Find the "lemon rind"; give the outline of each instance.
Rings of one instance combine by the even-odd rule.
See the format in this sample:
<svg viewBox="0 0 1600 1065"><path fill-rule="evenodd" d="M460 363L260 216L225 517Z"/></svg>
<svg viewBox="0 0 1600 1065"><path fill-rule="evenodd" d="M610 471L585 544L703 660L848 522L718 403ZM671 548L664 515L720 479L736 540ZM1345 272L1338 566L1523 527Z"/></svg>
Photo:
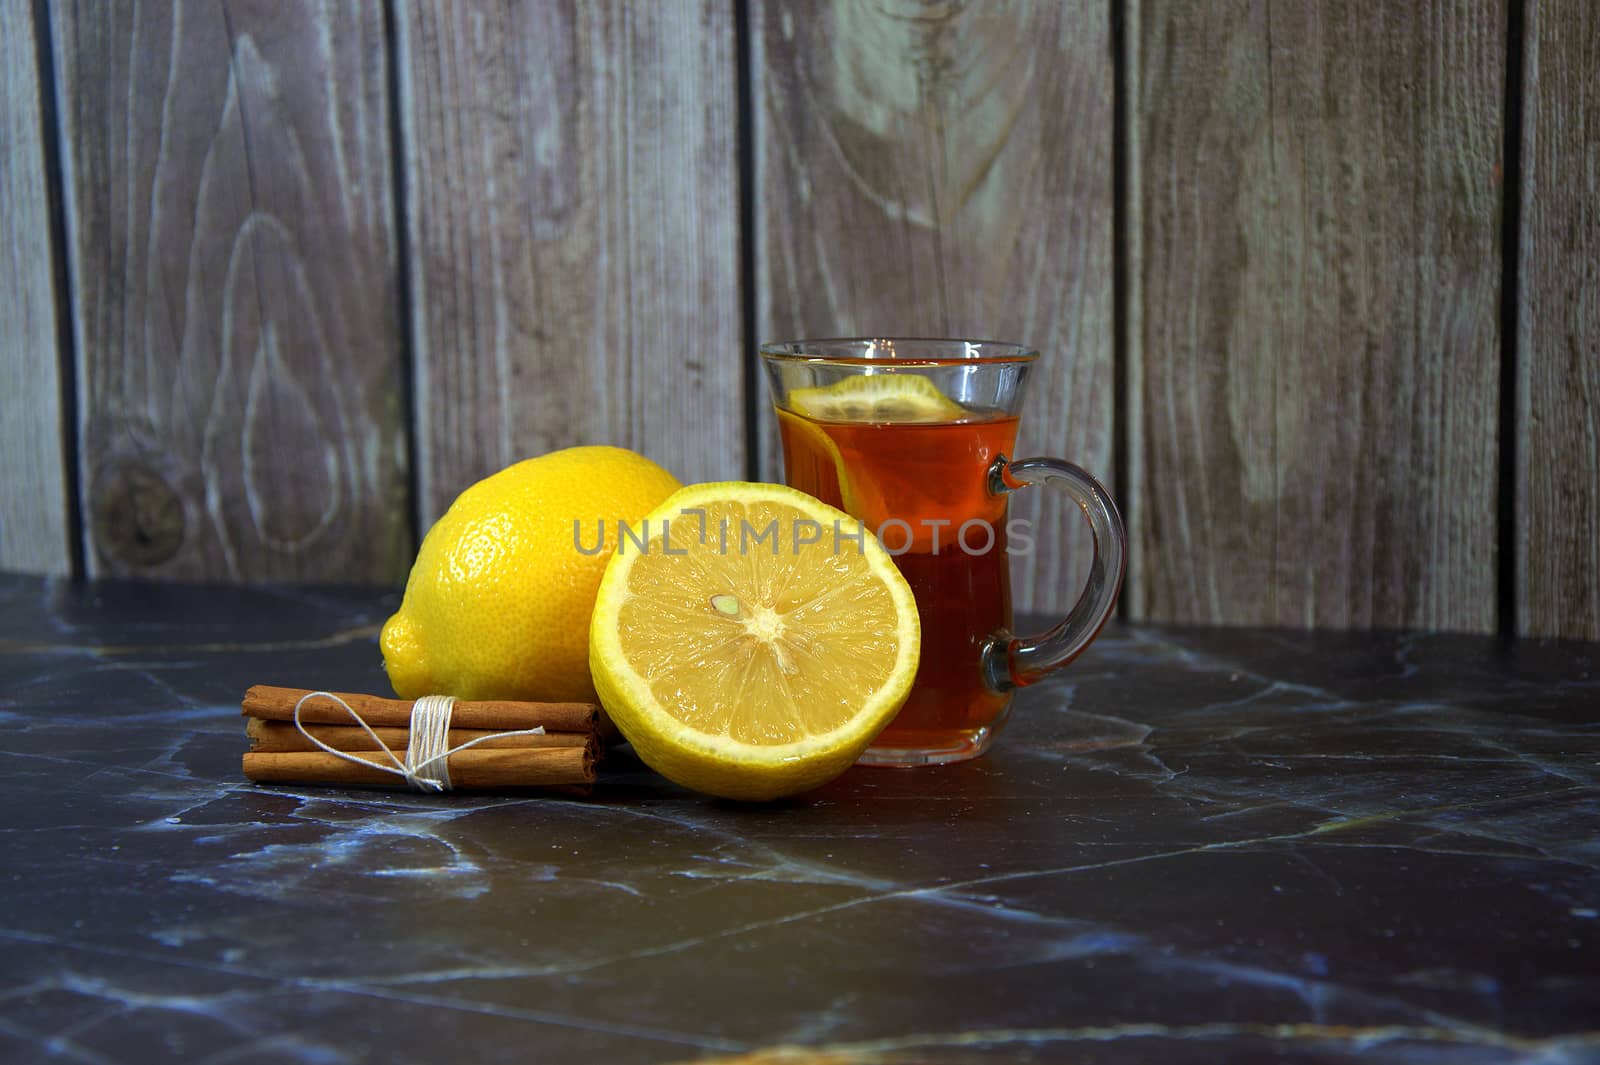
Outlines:
<svg viewBox="0 0 1600 1065"><path fill-rule="evenodd" d="M922 415L929 417L964 417L969 413L966 408L951 399L924 375L912 373L892 373L847 377L829 385L795 389L788 394L787 404L792 411L803 416L827 420L838 413L837 403L842 400L871 396L876 400L895 399L922 406Z"/></svg>

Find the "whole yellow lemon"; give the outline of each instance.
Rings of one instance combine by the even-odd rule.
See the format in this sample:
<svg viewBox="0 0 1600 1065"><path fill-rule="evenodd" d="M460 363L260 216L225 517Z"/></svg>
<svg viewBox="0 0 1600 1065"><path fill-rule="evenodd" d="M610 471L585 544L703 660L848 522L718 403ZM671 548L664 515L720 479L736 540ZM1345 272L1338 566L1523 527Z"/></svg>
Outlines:
<svg viewBox="0 0 1600 1065"><path fill-rule="evenodd" d="M470 700L596 701L588 660L588 636L598 585L618 541L619 521L633 526L681 485L671 474L641 455L616 447L586 446L557 451L513 465L467 488L425 536L410 574L400 609L385 623L380 642L391 684L402 699L442 693Z"/></svg>

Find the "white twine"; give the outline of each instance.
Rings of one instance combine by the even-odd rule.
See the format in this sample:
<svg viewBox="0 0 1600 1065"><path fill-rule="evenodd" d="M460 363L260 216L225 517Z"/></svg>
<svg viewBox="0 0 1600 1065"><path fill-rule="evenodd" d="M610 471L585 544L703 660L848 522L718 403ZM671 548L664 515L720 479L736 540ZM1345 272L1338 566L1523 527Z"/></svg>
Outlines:
<svg viewBox="0 0 1600 1065"><path fill-rule="evenodd" d="M455 697L446 695L429 695L417 699L412 706L405 760L401 760L345 700L333 692L315 691L303 695L295 704L293 722L303 736L323 751L352 763L401 777L412 787L420 791L443 792L452 789L448 766L450 756L490 740L505 737L546 734L544 727L499 732L471 740L452 748L447 745ZM343 707L388 758L392 765L383 765L334 748L311 734L301 720L301 709L306 702L319 697L328 699Z"/></svg>

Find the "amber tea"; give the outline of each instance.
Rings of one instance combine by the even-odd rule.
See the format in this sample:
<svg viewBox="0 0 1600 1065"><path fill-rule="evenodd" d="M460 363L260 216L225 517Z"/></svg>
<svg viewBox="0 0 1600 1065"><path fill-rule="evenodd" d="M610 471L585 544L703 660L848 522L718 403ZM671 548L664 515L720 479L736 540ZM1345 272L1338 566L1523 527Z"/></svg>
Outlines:
<svg viewBox="0 0 1600 1065"><path fill-rule="evenodd" d="M1124 536L1114 504L1091 476L1072 464L1051 458L1012 460L1024 383L1036 353L1011 345L982 342L877 339L772 343L761 348L777 411L788 483L859 518L890 552L914 592L922 627L921 663L908 701L861 760L868 764L910 766L977 757L992 743L1008 712L1012 690L1072 661L1095 637L1114 603L1123 572ZM1015 549L1032 544L1031 532L1008 523L1008 496L1038 483L1067 492L1089 520L1096 544L1088 585L1067 619L1037 638L1012 635L1009 559Z"/></svg>
<svg viewBox="0 0 1600 1065"><path fill-rule="evenodd" d="M1009 696L989 690L982 681L982 653L989 636L1009 630L1012 622L1006 531L1006 497L991 497L985 487L985 472L998 456L1012 452L1017 426L1015 417L942 424L844 423L817 421L786 411L779 411L787 483L861 518L882 540L913 590L924 625L921 662L911 696L894 721L876 740L874 748L963 751L973 745L1004 709Z"/></svg>

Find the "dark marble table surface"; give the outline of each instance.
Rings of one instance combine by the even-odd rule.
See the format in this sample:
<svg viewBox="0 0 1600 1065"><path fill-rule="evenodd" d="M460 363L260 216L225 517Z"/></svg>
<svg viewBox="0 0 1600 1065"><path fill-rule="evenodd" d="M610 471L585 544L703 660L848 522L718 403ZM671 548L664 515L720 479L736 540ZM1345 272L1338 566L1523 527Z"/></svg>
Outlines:
<svg viewBox="0 0 1600 1065"><path fill-rule="evenodd" d="M359 592L84 585L0 577L0 787L3 791L0 1058L17 1061L642 1062L712 1059L782 1062L1598 1061L1600 1046L1600 647L1451 637L1114 628L1062 680L1025 692L1010 730L990 756L963 767L855 771L803 801L750 808L689 795L619 755L589 800L256 787L241 779L238 696L253 681L384 691L375 633L395 597Z"/></svg>

